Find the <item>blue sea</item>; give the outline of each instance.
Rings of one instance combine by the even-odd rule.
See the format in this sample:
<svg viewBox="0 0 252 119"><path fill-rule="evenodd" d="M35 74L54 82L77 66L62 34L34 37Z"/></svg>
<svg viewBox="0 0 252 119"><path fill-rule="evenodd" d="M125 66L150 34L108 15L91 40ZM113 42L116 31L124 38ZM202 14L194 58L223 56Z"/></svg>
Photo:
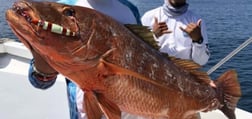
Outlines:
<svg viewBox="0 0 252 119"><path fill-rule="evenodd" d="M207 71L209 69L216 64L227 55L241 44L246 40L252 37L252 0L188 0L189 5L189 9L193 10L202 17L205 21L207 26L211 56L211 57L208 63L203 69ZM219 76L226 71L230 69L234 69L238 72L238 76L242 91L242 97L238 103L238 107L247 111L252 112L252 43L245 48L210 75L212 79L216 79ZM9 0L7 1L1 0L0 9L0 38L8 37L9 38L16 38L10 30L5 20L5 10L10 7L15 0ZM163 0L130 0L137 6L141 15L143 15L146 11L162 5ZM52 0L50 1L56 1Z"/></svg>

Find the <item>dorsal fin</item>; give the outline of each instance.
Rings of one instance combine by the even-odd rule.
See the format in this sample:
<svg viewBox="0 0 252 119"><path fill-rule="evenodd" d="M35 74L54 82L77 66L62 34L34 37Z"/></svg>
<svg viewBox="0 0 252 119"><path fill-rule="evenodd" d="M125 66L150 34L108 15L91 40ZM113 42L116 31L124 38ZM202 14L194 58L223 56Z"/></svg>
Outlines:
<svg viewBox="0 0 252 119"><path fill-rule="evenodd" d="M182 67L187 70L197 70L201 68L201 66L200 65L196 63L191 60L184 59L178 58L172 56L168 56L168 58L172 61L178 66Z"/></svg>
<svg viewBox="0 0 252 119"><path fill-rule="evenodd" d="M209 84L211 80L207 73L199 70L201 67L200 65L196 63L191 60L182 59L173 57L168 55L169 54L163 53L161 54L163 55L173 62L176 65L184 70L188 71L193 75L195 76L198 82L203 83ZM125 24L125 28L126 27L133 33L137 36L139 37L148 44L157 50L159 50L158 42L154 39L153 34L149 28L149 27L136 24Z"/></svg>
<svg viewBox="0 0 252 119"><path fill-rule="evenodd" d="M136 24L125 24L125 28L126 27L133 33L137 36L139 37L148 44L157 50L159 50L160 47L158 46L158 42L154 39L153 34L149 28L149 27Z"/></svg>
<svg viewBox="0 0 252 119"><path fill-rule="evenodd" d="M207 73L203 71L198 70L202 67L200 65L196 63L191 60L176 58L171 56L167 57L176 65L181 68L185 70L190 72L191 74L195 76L198 82L203 83L209 84L211 80Z"/></svg>

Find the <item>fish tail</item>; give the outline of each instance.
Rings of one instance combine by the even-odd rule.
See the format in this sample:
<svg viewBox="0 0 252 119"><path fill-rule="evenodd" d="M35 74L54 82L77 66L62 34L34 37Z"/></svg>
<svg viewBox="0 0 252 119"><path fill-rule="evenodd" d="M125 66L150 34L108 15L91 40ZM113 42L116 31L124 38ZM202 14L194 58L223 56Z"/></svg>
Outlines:
<svg viewBox="0 0 252 119"><path fill-rule="evenodd" d="M235 119L235 113L234 113L237 103L239 100L241 96L241 92L240 87L238 80L236 71L234 70L229 70L220 76L215 82L219 96L219 100L223 106L219 109L230 119Z"/></svg>

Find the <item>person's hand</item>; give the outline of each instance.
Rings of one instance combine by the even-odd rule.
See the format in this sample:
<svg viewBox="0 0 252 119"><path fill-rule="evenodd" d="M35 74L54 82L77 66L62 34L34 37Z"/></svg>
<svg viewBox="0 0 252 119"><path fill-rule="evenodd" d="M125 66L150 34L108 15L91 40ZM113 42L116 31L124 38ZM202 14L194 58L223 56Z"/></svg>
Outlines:
<svg viewBox="0 0 252 119"><path fill-rule="evenodd" d="M208 84L212 87L215 88L217 88L217 87L214 82L214 81L210 80L212 81Z"/></svg>
<svg viewBox="0 0 252 119"><path fill-rule="evenodd" d="M167 24L164 22L158 22L158 20L155 16L154 19L155 20L153 26L153 30L152 28L153 32L157 38L161 36L166 33L170 33L173 31L169 31L168 28Z"/></svg>
<svg viewBox="0 0 252 119"><path fill-rule="evenodd" d="M50 66L43 58L44 57L39 56L41 55L39 54L35 51L32 49L31 48L31 52L34 58L34 65L36 68L36 69L42 73L47 74L57 74L57 71Z"/></svg>
<svg viewBox="0 0 252 119"><path fill-rule="evenodd" d="M185 32L190 36L194 43L195 42L200 42L200 40L202 40L201 28L201 24L202 20L200 19L196 22L198 23L191 23L187 25L185 29L181 27L180 28L181 30Z"/></svg>

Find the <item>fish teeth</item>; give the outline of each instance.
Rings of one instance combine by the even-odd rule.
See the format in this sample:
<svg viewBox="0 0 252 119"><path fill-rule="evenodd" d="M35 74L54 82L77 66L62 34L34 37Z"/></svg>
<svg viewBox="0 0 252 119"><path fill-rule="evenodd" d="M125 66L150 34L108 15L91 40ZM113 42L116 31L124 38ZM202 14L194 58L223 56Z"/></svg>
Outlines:
<svg viewBox="0 0 252 119"><path fill-rule="evenodd" d="M29 15L27 11L24 11L26 10L22 7L18 6L14 4L12 9L18 14L22 16L29 22L33 21L32 20L32 19Z"/></svg>
<svg viewBox="0 0 252 119"><path fill-rule="evenodd" d="M31 23L32 22L32 18L30 16L29 18L28 16L27 21Z"/></svg>

